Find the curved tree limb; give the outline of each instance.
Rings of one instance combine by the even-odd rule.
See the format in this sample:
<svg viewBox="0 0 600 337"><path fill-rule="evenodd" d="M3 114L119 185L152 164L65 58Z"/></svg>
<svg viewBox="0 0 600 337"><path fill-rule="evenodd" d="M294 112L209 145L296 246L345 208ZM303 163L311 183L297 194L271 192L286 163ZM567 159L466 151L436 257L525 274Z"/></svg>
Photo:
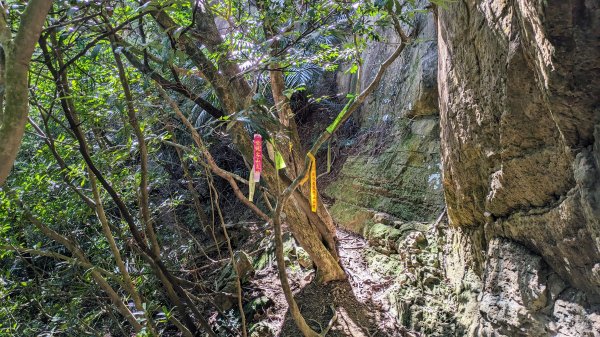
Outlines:
<svg viewBox="0 0 600 337"><path fill-rule="evenodd" d="M36 44L41 32L46 16L52 5L52 0L30 0L21 18L20 27L14 40L12 40L9 26L6 20L4 5L0 6L0 43L2 44L3 64L0 64L0 84L3 88L1 103L0 128L0 174L0 186L4 183L10 171L15 160L22 141L28 114L28 78L29 64Z"/></svg>
<svg viewBox="0 0 600 337"><path fill-rule="evenodd" d="M191 89L179 82L172 82L151 68L146 64L140 60L130 51L125 48L122 52L132 66L136 68L141 72L151 78L166 90L172 90L182 95L192 101L201 108L208 112L212 116L215 118L219 118L225 115L223 111L217 108L199 95L195 95ZM115 36L119 43L124 43L119 38Z"/></svg>
<svg viewBox="0 0 600 337"><path fill-rule="evenodd" d="M270 221L270 217L261 210L253 203L247 199L238 186L235 179L232 174L220 168L216 163L214 159L204 144L201 137L189 120L185 116L173 100L164 90L159 84L157 87L161 95L175 112L176 114L189 130L195 143L205 158L212 172L224 179L229 183L239 200L261 218L266 221Z"/></svg>
<svg viewBox="0 0 600 337"><path fill-rule="evenodd" d="M124 201L121 197L94 163L87 146L87 140L80 126L70 93L69 83L65 73L59 74L50 59L50 52L42 38L40 42L47 67L54 77L60 97L60 102L65 115L79 145L79 151L89 169L108 193L116 205L122 218L127 225L133 237L135 243L133 247L151 267L162 283L169 299L176 308L189 331L200 333L190 315L185 310L189 308L204 330L212 337L216 337L208 322L183 290L175 278L170 273L158 255L157 257L148 246L143 235L137 227L135 220Z"/></svg>
<svg viewBox="0 0 600 337"><path fill-rule="evenodd" d="M288 281L283 254L283 246L281 224L281 212L286 202L296 190L299 186L302 179L307 175L310 161L307 153L305 160L305 165L303 169L293 181L289 185L279 197L273 216L273 222L275 235L277 266L285 297L290 307L290 311L295 322L298 327L306 337L318 337L320 335L310 328L303 317L295 300ZM402 39L401 43L396 49L380 66L377 73L369 85L356 98L348 103L340 113L339 120L337 124L331 129L324 131L310 149L309 153L315 155L318 150L331 136L360 106L379 84L386 70L401 53L407 45L408 40ZM401 36L405 36L402 32Z"/></svg>
<svg viewBox="0 0 600 337"><path fill-rule="evenodd" d="M131 92L128 78L120 55L115 49L115 40L111 37L111 45L115 62L117 66L118 74L123 90L125 96L126 108L129 122L137 139L140 156L140 173L139 196L139 207L144 226L145 233L150 242L150 248L155 256L160 256L160 247L154 226L151 219L149 207L148 156L148 148L141 128L137 118L135 108L133 104L133 96Z"/></svg>

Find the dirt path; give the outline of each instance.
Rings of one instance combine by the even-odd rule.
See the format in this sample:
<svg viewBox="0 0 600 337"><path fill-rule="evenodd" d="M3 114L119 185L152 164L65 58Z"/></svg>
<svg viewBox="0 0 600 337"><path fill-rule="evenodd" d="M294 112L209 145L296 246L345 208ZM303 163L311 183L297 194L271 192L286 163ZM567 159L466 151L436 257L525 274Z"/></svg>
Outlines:
<svg viewBox="0 0 600 337"><path fill-rule="evenodd" d="M394 277L387 275L385 269L378 270L377 263L389 263L389 256L375 252L364 238L339 229L338 233L340 241L339 250L342 264L349 278L342 282L333 282L324 286L312 283L314 272L296 268L294 272L290 272L290 278L300 309L308 322L317 332L327 325L333 315L332 308L336 310L337 320L327 337L350 336L356 337L413 336L420 334L409 331L398 323L396 318L388 311L390 307L388 293L391 288L396 286ZM268 336L274 333L278 336L292 337L301 336L289 314L285 300L280 290L280 285L274 266L258 272L252 283L264 290L266 296L275 302L264 314L271 331L254 336Z"/></svg>

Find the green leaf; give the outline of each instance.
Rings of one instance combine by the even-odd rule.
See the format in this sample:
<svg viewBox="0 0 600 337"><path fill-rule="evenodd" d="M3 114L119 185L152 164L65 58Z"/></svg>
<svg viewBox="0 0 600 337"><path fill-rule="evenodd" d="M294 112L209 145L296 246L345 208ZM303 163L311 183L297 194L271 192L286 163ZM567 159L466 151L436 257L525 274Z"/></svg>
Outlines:
<svg viewBox="0 0 600 337"><path fill-rule="evenodd" d="M90 58L95 61L97 58L100 51L101 51L102 45L98 44L92 49L92 52L90 54Z"/></svg>
<svg viewBox="0 0 600 337"><path fill-rule="evenodd" d="M355 63L354 62L350 68L347 72L351 73L349 74L354 74L356 73L358 69L358 65Z"/></svg>

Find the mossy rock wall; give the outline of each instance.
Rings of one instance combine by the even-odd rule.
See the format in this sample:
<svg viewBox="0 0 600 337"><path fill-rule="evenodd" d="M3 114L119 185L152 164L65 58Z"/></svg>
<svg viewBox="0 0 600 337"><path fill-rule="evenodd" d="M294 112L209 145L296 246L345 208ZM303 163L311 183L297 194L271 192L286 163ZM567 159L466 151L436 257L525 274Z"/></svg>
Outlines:
<svg viewBox="0 0 600 337"><path fill-rule="evenodd" d="M363 106L357 117L360 126L359 133L347 142L354 151L346 160L336 179L323 192L335 201L330 209L334 218L340 225L358 233L375 212L384 212L404 220L432 221L439 215L444 206L441 177L438 104L437 95L437 49L433 14L419 16L415 22L416 42L405 50L404 55L389 68L380 86ZM377 70L379 64L392 52L393 44L373 43L363 57L365 61L362 88L366 87ZM353 81L348 75L340 75L338 79L338 87L348 87ZM385 33L390 42L398 42L393 32Z"/></svg>

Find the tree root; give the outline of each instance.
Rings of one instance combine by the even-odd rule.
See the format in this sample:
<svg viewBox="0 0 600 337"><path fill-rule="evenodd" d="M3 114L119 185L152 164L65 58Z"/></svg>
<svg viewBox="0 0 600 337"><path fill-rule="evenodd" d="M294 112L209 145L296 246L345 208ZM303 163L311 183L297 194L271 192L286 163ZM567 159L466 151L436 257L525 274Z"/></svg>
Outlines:
<svg viewBox="0 0 600 337"><path fill-rule="evenodd" d="M336 322L337 322L338 318L337 312L334 306L332 305L330 305L330 309L332 310L333 315L329 322L327 326L324 330L322 328L321 331L320 336L325 337L325 336L331 329Z"/></svg>
<svg viewBox="0 0 600 337"><path fill-rule="evenodd" d="M326 335L337 321L338 318L337 313L334 306L330 304L330 308L333 314L333 315L325 329L323 329L322 325L316 320L312 319L308 319L318 325L321 332L318 335L321 337L325 337Z"/></svg>

